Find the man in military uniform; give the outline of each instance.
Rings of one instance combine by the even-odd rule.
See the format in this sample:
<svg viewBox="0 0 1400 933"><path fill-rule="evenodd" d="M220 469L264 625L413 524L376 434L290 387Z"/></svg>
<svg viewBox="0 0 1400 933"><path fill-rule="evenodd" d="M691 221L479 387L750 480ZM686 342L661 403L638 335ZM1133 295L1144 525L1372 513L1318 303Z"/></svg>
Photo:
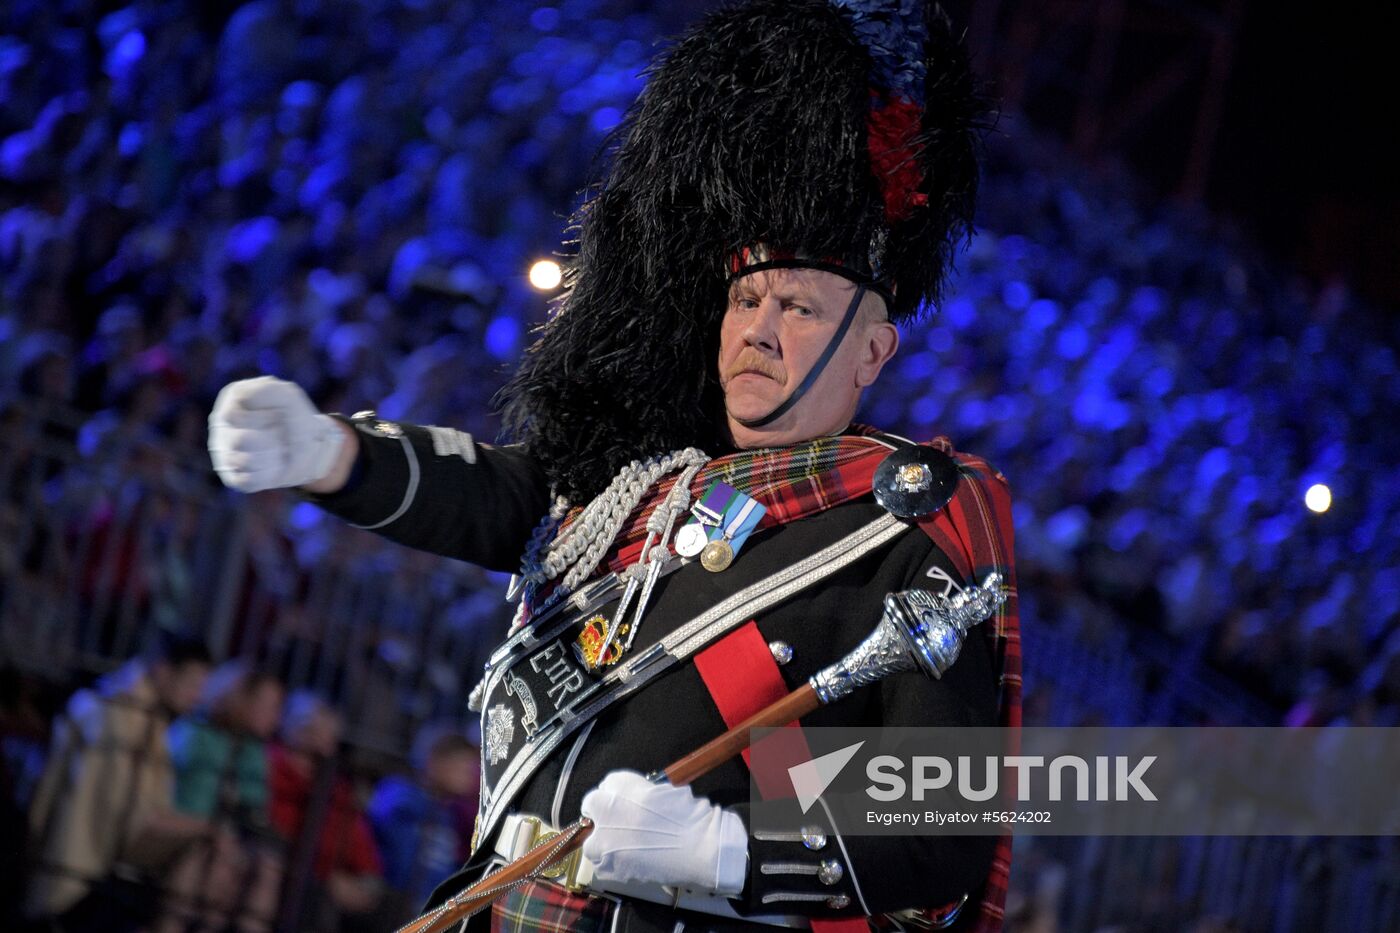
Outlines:
<svg viewBox="0 0 1400 933"><path fill-rule="evenodd" d="M969 635L959 660L938 680L902 673L810 714L806 725L1019 725L1019 660L1009 511L1004 477L941 437L925 448L852 422L861 396L898 349L899 329L937 297L956 241L967 233L976 181L975 136L982 110L963 56L941 12L898 5L763 0L712 15L670 50L632 111L607 177L579 215L579 246L560 307L502 395L514 445L488 446L452 429L321 414L297 386L267 376L226 386L211 413L210 453L224 482L244 491L293 486L341 519L410 546L518 574L516 622L471 699L483 716L483 789L473 859L434 896L438 902L582 814L597 828L554 881L537 880L495 902L491 924L498 929L747 929L756 925L859 930L876 914L969 929L999 928L1010 857L1007 837L849 837L820 807L800 834L750 834L748 768L735 758L683 788L645 778L799 685L860 643L879 619L885 594L918 587L949 596L996 570L1014 586L994 617ZM894 451L903 459L896 488L879 489L875 471ZM931 487L946 481L955 494L946 507Z"/></svg>

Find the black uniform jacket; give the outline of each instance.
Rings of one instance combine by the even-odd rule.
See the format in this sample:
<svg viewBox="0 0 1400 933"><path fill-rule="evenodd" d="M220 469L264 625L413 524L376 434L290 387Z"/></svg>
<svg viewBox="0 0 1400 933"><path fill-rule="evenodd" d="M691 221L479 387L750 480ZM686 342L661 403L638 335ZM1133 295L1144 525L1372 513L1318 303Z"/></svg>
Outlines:
<svg viewBox="0 0 1400 933"><path fill-rule="evenodd" d="M308 497L331 513L406 545L509 573L517 570L528 539L550 506L546 481L538 465L515 447L482 445L453 430L356 418L362 450L349 484L337 494ZM943 905L969 893L968 917L990 865L996 837L881 837L841 835L841 827L824 826L829 842L815 851L798 839L751 839L747 884L734 904L741 913L799 913L829 917ZM686 659L600 713L579 748L577 730L544 761L502 810L534 813L560 826L578 817L581 798L611 770L625 767L647 773L664 767L724 731L725 726L692 661ZM886 593L920 586L942 594L957 573L948 558L911 522L878 547L855 558L822 580L753 615L764 638L791 646L791 659L779 669L790 689L845 655L874 628ZM890 517L869 495L803 519L753 534L728 570L711 574L695 561L660 579L629 654L635 654L739 590L779 575L803 559ZM996 725L996 679L986 638L972 633L956 663L937 681L913 672L895 675L809 714L804 725ZM695 792L747 816L750 776L738 757L693 783ZM500 820L496 819L468 866L433 895L437 903L480 875ZM814 865L824 859L839 859L844 872L836 884L823 884L813 873L763 872L763 866ZM724 923L706 921L705 928L724 929ZM814 823L830 822L814 808Z"/></svg>

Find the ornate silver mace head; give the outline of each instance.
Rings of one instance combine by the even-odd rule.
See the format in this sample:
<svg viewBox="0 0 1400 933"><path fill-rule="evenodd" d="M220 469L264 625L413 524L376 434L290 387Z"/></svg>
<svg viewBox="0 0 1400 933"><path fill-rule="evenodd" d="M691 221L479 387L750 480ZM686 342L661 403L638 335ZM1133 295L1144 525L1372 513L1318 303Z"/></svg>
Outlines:
<svg viewBox="0 0 1400 933"><path fill-rule="evenodd" d="M808 681L823 705L844 697L858 687L878 681L892 674L916 669L937 679L957 660L967 629L989 618L1008 598L1000 574L992 571L979 586L968 587L951 597L936 596L925 590L914 589L888 594L885 598L882 618L873 632L842 660L818 672Z"/></svg>

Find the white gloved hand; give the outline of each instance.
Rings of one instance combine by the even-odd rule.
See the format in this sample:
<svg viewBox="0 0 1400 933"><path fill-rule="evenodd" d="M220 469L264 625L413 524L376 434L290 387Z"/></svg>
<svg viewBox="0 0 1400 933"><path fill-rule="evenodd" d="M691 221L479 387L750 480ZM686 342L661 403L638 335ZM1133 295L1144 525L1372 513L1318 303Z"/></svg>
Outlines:
<svg viewBox="0 0 1400 933"><path fill-rule="evenodd" d="M338 421L319 412L306 394L297 384L268 375L231 382L220 391L208 420L208 447L214 467L225 486L248 493L277 488L293 487L317 481L331 472L346 437Z"/></svg>
<svg viewBox="0 0 1400 933"><path fill-rule="evenodd" d="M596 826L584 844L583 856L596 866L595 878L605 881L660 883L733 897L742 891L747 871L747 832L741 817L693 794L689 787L676 787L668 782L654 784L636 771L620 770L611 772L582 799L581 814L593 820Z"/></svg>

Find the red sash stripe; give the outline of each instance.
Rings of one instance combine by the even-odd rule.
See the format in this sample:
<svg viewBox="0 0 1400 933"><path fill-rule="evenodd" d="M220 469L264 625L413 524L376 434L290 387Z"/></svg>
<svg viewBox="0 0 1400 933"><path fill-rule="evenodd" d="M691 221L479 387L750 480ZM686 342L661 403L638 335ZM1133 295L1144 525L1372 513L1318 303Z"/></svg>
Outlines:
<svg viewBox="0 0 1400 933"><path fill-rule="evenodd" d="M752 715L786 696L789 692L770 650L755 622L751 621L695 655L695 665L727 728L732 728ZM765 798L791 797L791 782L780 783L768 779L769 775L757 774L759 789ZM750 764L751 748L745 748L742 753L746 765ZM786 726L795 729L799 726L795 720ZM810 759L809 753L793 762ZM806 753L806 742L801 740L802 751Z"/></svg>
<svg viewBox="0 0 1400 933"><path fill-rule="evenodd" d="M695 662L704 683L727 726L732 727L788 694L788 689L766 642L755 622L751 621L695 655ZM793 796L793 791L785 768L780 765L769 771L765 769L753 775L760 794L767 799ZM862 917L834 920L812 919L813 933L868 933L868 922ZM791 740L782 743L779 761L787 760L795 764L811 759L811 754L797 722L788 724L793 733ZM750 764L750 749L745 749L743 754L746 765Z"/></svg>

